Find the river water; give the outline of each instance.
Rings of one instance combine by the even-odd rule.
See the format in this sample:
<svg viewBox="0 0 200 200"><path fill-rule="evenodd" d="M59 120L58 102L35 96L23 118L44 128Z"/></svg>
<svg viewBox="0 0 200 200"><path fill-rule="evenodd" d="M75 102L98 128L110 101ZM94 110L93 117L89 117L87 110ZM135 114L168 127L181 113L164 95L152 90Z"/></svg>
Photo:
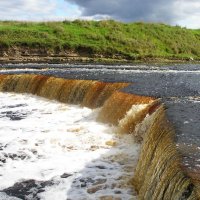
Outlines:
<svg viewBox="0 0 200 200"><path fill-rule="evenodd" d="M123 65L116 66L110 65L111 66L101 65L64 65L32 64L26 65L7 65L1 66L2 70L1 71L2 74L14 74L27 73L48 75L70 79L82 79L97 80L109 82L127 82L134 83L122 91L139 95L152 96L158 98L165 104L168 117L175 129L176 135L177 146L182 154L184 155L184 166L190 171L200 174L200 98L200 64L181 64L159 65L137 65L133 66Z"/></svg>

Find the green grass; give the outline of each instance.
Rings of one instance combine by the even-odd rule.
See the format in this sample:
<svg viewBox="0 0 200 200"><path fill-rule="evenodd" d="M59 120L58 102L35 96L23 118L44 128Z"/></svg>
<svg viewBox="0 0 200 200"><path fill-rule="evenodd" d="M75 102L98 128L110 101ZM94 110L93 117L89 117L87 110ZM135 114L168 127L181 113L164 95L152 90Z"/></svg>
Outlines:
<svg viewBox="0 0 200 200"><path fill-rule="evenodd" d="M77 20L72 22L68 21L58 22L24 22L4 21L0 22L0 47L6 48L14 46L36 48L43 48L55 50L72 50L81 53L86 53L91 56L95 54L107 57L115 55L121 56L131 60L139 58L156 58L183 59L192 57L195 59L200 59L200 30L194 30L183 28L176 26L173 27L165 24L147 23L123 23L110 20L106 21L83 21Z"/></svg>

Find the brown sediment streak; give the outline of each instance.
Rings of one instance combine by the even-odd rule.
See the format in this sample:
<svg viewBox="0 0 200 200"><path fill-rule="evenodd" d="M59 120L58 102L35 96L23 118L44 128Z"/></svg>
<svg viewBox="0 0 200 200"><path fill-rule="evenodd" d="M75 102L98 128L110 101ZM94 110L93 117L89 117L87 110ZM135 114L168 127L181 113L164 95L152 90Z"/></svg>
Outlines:
<svg viewBox="0 0 200 200"><path fill-rule="evenodd" d="M99 107L103 106L105 101L113 94L117 91L123 88L128 86L130 84L126 83L106 83L105 87L103 89L99 94L95 101L95 107Z"/></svg>
<svg viewBox="0 0 200 200"><path fill-rule="evenodd" d="M119 90L129 85L128 83L108 83L86 80L68 80L60 78L51 77L40 75L0 75L0 90L7 92L30 93L67 103L78 104L92 108L102 107L98 117L100 121L113 124L119 126L119 132L133 134L137 140L142 143L139 159L137 164L132 182L138 194L138 198L142 200L181 200L186 199L191 200L196 199L200 199L200 178L192 172L188 172L182 165L181 157L176 146L174 137L175 133L170 123L166 118L165 109L160 101L151 97L147 97L120 92Z"/></svg>
<svg viewBox="0 0 200 200"><path fill-rule="evenodd" d="M137 164L133 181L133 183L138 193L140 199L197 199L197 194L196 194L194 185L191 179L185 173L181 166L181 161L180 156L176 147L174 136L174 132L170 124L166 118L165 111L162 105L154 114L154 119L149 129L144 138L140 155L140 158Z"/></svg>
<svg viewBox="0 0 200 200"><path fill-rule="evenodd" d="M116 91L120 89L128 86L130 84L126 83L111 83L95 82L91 88L90 88L85 97L82 104L85 106L92 108L95 108L103 106L104 102Z"/></svg>
<svg viewBox="0 0 200 200"><path fill-rule="evenodd" d="M99 107L103 105L106 100L116 91L129 85L126 83L106 83L88 80L68 80L60 78L51 77L40 75L30 75L23 74L25 75L0 75L0 90L7 92L28 93L35 94L47 98L57 100L62 102L75 104L79 104L93 108Z"/></svg>
<svg viewBox="0 0 200 200"><path fill-rule="evenodd" d="M95 108L101 106L99 102L98 104L98 100L97 100L104 89L106 87L107 83L97 82L95 82L88 91L86 95L83 100L82 105L92 108Z"/></svg>
<svg viewBox="0 0 200 200"><path fill-rule="evenodd" d="M147 104L143 104L145 105L141 108L139 109L134 109L134 106L132 106L132 107L125 116L125 117L120 120L119 123L119 128L118 128L120 133L126 133L133 134L135 138L136 141L141 142L143 139L145 133L144 132L140 130L140 132L136 131L136 126L143 122L145 118L149 116L155 112L157 108L161 105L161 102L159 100L155 100ZM150 121L149 119L148 121Z"/></svg>
<svg viewBox="0 0 200 200"><path fill-rule="evenodd" d="M110 123L117 125L119 121L120 120L125 116L128 110L130 110L133 105L146 104L147 104L153 101L154 99L150 97L139 96L137 95L129 94L121 92L116 92L112 94L112 95L105 103L99 115L99 120L103 122Z"/></svg>
<svg viewBox="0 0 200 200"><path fill-rule="evenodd" d="M0 77L0 82L2 82L7 76L8 75L1 74Z"/></svg>
<svg viewBox="0 0 200 200"><path fill-rule="evenodd" d="M46 77L39 75L5 75L7 76L2 79L0 77L0 89L1 91L10 92L25 93L25 92L34 94L38 94L43 85L47 80L50 77Z"/></svg>

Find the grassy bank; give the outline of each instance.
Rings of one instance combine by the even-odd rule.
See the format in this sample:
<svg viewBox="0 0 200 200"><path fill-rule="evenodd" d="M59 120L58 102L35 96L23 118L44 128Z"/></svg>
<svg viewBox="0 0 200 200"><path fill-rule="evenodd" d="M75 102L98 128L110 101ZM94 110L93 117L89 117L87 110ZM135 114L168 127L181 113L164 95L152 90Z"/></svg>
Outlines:
<svg viewBox="0 0 200 200"><path fill-rule="evenodd" d="M89 57L119 58L124 58L128 60L155 59L176 59L183 60L191 59L200 60L200 30L191 30L177 26L173 27L165 24L141 23L124 23L116 22L111 20L98 22L94 21L83 21L78 20L71 22L67 21L61 22L28 22L0 22L0 48L7 49L14 47L27 48L43 48L57 52L68 51L83 54Z"/></svg>

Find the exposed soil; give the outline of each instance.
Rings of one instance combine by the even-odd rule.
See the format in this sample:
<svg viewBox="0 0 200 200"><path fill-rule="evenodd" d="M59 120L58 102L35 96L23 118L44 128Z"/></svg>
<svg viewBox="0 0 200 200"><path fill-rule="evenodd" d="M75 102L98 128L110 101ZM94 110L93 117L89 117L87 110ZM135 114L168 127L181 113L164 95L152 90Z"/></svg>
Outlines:
<svg viewBox="0 0 200 200"><path fill-rule="evenodd" d="M138 56L138 57L134 59L120 54L112 55L95 54L81 49L79 51L75 51L70 49L52 49L37 47L32 47L32 48L24 46L25 47L11 47L9 48L5 47L1 47L0 50L0 63L91 63L111 64L122 63L120 64L127 63L135 63L140 62L147 63L145 62L157 63L162 62L167 63L174 62L178 62L180 63L188 61L194 61L193 59L186 59L184 58L182 59L174 57L164 58L158 57ZM198 62L198 60L197 60L194 62Z"/></svg>

